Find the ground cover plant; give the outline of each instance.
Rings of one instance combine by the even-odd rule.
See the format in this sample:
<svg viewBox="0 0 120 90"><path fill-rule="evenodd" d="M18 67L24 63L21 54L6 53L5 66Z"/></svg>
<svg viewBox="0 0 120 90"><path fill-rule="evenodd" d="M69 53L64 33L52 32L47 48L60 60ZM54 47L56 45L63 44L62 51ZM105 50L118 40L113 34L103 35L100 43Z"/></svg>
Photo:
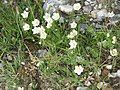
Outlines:
<svg viewBox="0 0 120 90"><path fill-rule="evenodd" d="M120 48L120 0L1 0L0 3L0 89L5 90L119 90L120 88L120 52L119 54Z"/></svg>

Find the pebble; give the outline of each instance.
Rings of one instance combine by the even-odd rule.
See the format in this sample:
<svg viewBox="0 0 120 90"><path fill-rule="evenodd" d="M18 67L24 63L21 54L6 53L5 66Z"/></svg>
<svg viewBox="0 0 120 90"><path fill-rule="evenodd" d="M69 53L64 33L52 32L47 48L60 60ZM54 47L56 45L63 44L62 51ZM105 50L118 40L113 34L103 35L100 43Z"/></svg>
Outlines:
<svg viewBox="0 0 120 90"><path fill-rule="evenodd" d="M40 58L43 57L47 54L47 50L39 50L36 52L36 56Z"/></svg>

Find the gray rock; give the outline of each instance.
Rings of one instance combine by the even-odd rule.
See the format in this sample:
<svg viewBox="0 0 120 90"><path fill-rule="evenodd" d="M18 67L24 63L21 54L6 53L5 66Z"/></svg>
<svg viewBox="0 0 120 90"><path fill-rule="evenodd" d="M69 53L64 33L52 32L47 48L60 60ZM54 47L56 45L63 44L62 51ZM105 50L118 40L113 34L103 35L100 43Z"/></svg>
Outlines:
<svg viewBox="0 0 120 90"><path fill-rule="evenodd" d="M87 24L81 24L80 26L80 30L83 32L81 33L85 33L85 30L87 30L88 26Z"/></svg>
<svg viewBox="0 0 120 90"><path fill-rule="evenodd" d="M43 57L47 54L47 50L39 50L36 52L36 56L40 58Z"/></svg>
<svg viewBox="0 0 120 90"><path fill-rule="evenodd" d="M97 29L101 29L102 27L102 25L101 25L97 23L96 22L95 28Z"/></svg>
<svg viewBox="0 0 120 90"><path fill-rule="evenodd" d="M3 64L1 62L0 64L0 68L3 68Z"/></svg>
<svg viewBox="0 0 120 90"><path fill-rule="evenodd" d="M93 8L89 5L85 6L83 6L83 11L86 15L86 13L90 13L90 12L92 9Z"/></svg>
<svg viewBox="0 0 120 90"><path fill-rule="evenodd" d="M75 90L87 90L89 88L85 87L77 87L77 89Z"/></svg>
<svg viewBox="0 0 120 90"><path fill-rule="evenodd" d="M43 6L44 10L50 12L48 13L52 13L59 9L59 5L62 5L67 4L69 0L46 0Z"/></svg>

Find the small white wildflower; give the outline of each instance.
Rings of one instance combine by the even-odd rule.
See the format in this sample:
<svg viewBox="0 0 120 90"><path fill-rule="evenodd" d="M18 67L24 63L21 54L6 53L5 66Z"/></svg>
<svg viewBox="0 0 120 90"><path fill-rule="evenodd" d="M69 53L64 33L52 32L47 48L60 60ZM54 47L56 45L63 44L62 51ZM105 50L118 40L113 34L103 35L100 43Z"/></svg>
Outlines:
<svg viewBox="0 0 120 90"><path fill-rule="evenodd" d="M18 87L18 90L24 90L24 87Z"/></svg>
<svg viewBox="0 0 120 90"><path fill-rule="evenodd" d="M24 10L22 14L21 12L22 17L24 18L28 18L29 12L28 12Z"/></svg>
<svg viewBox="0 0 120 90"><path fill-rule="evenodd" d="M7 0L3 0L4 2L2 3L6 4L9 2Z"/></svg>
<svg viewBox="0 0 120 90"><path fill-rule="evenodd" d="M42 25L40 28L40 31L45 32L45 29Z"/></svg>
<svg viewBox="0 0 120 90"><path fill-rule="evenodd" d="M45 29L42 25L39 29L41 30L39 30L40 32L40 38L42 39L46 39L47 33L46 35Z"/></svg>
<svg viewBox="0 0 120 90"><path fill-rule="evenodd" d="M77 44L78 43L74 40L70 40L69 44L70 46L69 50L70 49L72 49L76 48Z"/></svg>
<svg viewBox="0 0 120 90"><path fill-rule="evenodd" d="M112 69L112 65L106 65L107 70L108 69Z"/></svg>
<svg viewBox="0 0 120 90"><path fill-rule="evenodd" d="M49 13L44 13L46 14L42 17L46 20L45 21L49 22L48 21L48 19L51 18Z"/></svg>
<svg viewBox="0 0 120 90"><path fill-rule="evenodd" d="M39 25L40 21L38 19L34 19L34 21L32 21L33 26L35 27Z"/></svg>
<svg viewBox="0 0 120 90"><path fill-rule="evenodd" d="M100 9L102 8L102 4L101 2L98 6L99 10Z"/></svg>
<svg viewBox="0 0 120 90"><path fill-rule="evenodd" d="M108 12L107 17L114 17L114 15L115 15L113 11L112 12Z"/></svg>
<svg viewBox="0 0 120 90"><path fill-rule="evenodd" d="M51 24L53 23L53 19L51 17L47 19L47 21L50 25Z"/></svg>
<svg viewBox="0 0 120 90"><path fill-rule="evenodd" d="M80 65L79 66L75 66L75 68L74 72L79 75L81 75L82 71L83 73L84 68Z"/></svg>
<svg viewBox="0 0 120 90"><path fill-rule="evenodd" d="M117 40L116 36L113 36L112 38L112 42L114 45L117 41Z"/></svg>
<svg viewBox="0 0 120 90"><path fill-rule="evenodd" d="M45 15L43 17L48 24L49 22L49 27L51 23L52 25L53 20L50 16L50 14L49 13L45 13Z"/></svg>
<svg viewBox="0 0 120 90"><path fill-rule="evenodd" d="M107 37L110 37L110 33L107 33Z"/></svg>
<svg viewBox="0 0 120 90"><path fill-rule="evenodd" d="M47 35L47 33L43 31L41 31L40 34L40 38L42 39L46 39Z"/></svg>
<svg viewBox="0 0 120 90"><path fill-rule="evenodd" d="M77 23L74 21L71 23L70 24L71 28L76 28L77 27Z"/></svg>
<svg viewBox="0 0 120 90"><path fill-rule="evenodd" d="M51 23L47 23L47 26L45 27L50 28L52 27L52 24Z"/></svg>
<svg viewBox="0 0 120 90"><path fill-rule="evenodd" d="M26 23L24 23L23 28L25 31L29 30L30 29L30 25Z"/></svg>
<svg viewBox="0 0 120 90"><path fill-rule="evenodd" d="M43 43L39 42L40 45Z"/></svg>
<svg viewBox="0 0 120 90"><path fill-rule="evenodd" d="M110 52L111 56L117 56L118 54L117 49L111 49Z"/></svg>
<svg viewBox="0 0 120 90"><path fill-rule="evenodd" d="M39 27L35 27L32 29L33 33L34 34L36 34L40 33L41 28Z"/></svg>
<svg viewBox="0 0 120 90"><path fill-rule="evenodd" d="M26 8L25 10L28 11L30 9Z"/></svg>
<svg viewBox="0 0 120 90"><path fill-rule="evenodd" d="M59 21L60 23L64 23L64 18L62 17L60 17Z"/></svg>
<svg viewBox="0 0 120 90"><path fill-rule="evenodd" d="M90 4L88 1L85 1L84 3L86 6Z"/></svg>
<svg viewBox="0 0 120 90"><path fill-rule="evenodd" d="M73 6L74 11L75 10L79 10L81 7L80 3L75 3Z"/></svg>
<svg viewBox="0 0 120 90"><path fill-rule="evenodd" d="M52 19L53 18L55 20L59 20L60 16L59 13L53 13Z"/></svg>
<svg viewBox="0 0 120 90"><path fill-rule="evenodd" d="M70 32L70 34L66 37L71 38L72 38L76 36L77 35L77 31L76 30L72 30L72 32Z"/></svg>

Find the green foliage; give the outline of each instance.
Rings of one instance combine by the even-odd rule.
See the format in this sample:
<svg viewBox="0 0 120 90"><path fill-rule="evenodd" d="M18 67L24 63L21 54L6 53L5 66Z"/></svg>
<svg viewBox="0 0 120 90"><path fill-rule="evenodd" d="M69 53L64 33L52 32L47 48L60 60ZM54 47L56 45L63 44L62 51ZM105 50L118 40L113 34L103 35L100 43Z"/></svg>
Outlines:
<svg viewBox="0 0 120 90"><path fill-rule="evenodd" d="M0 58L2 62L4 65L3 70L1 74L4 75L4 81L8 83L6 85L10 90L14 90L11 88L15 88L19 86L22 86L23 84L20 77L18 77L19 72L18 74L19 68L21 68L22 67L21 62L27 62L25 61L31 62L31 59L29 51L35 56L34 52L36 52L36 50L31 48L37 48L37 50L44 49L48 50L47 54L45 57L41 58L37 58L37 63L39 63L38 70L41 74L42 79L49 79L47 80L51 82L51 87L58 88L55 90L69 90L66 88L70 88L73 86L77 86L81 85L82 86L84 85L85 77L88 77L90 72L96 73L97 70L102 68L103 66L104 60L109 56L103 56L105 55L109 55L109 50L115 48L117 48L119 52L120 50L120 26L116 27L113 27L109 30L103 28L99 31L95 31L93 26L89 25L85 33L81 33L79 25L85 22L88 20L88 16L84 15L80 16L80 22L78 22L78 28L77 26L78 36L74 38L77 42L78 44L76 48L77 49L71 50L69 48L69 41L70 41L66 36L70 33L71 29L65 25L68 25L68 22L65 22L64 25L60 24L56 21L53 22L53 27L49 29L46 29L46 33L48 34L47 38L44 40L40 39L40 35L33 35L32 33L32 29L33 27L31 26L29 31L24 31L22 27L23 26L23 22L26 22L31 25L31 23L34 19L35 18L39 19L41 24L44 26L46 26L45 22L43 18L44 12L42 7L41 0L35 0L39 2L31 2L30 0L26 0L26 2L19 2L16 7L14 7L10 4L6 5L4 5L0 3L0 55L1 53ZM78 75L74 73L74 70L76 65L81 65L85 68L83 73L79 76ZM28 19L23 19L21 15L20 15L26 7L30 8L30 12L29 17ZM120 65L117 63L120 59L118 54L118 57L113 57L114 62L110 62L110 64L114 64L114 67ZM8 54L12 57L12 61L3 60L3 55ZM116 36L118 40L116 44L112 44L112 36ZM36 86L35 80L31 77L31 82L29 82L33 84L33 90L35 90ZM67 20L75 18L75 16L71 14L71 17ZM110 37L107 37L107 33L110 33ZM40 41L42 44L38 45ZM30 50L27 49L26 45L27 45L29 49ZM97 84L93 84L94 87ZM18 11L20 13L17 13L17 9ZM27 43L27 42L31 42L32 43Z"/></svg>

